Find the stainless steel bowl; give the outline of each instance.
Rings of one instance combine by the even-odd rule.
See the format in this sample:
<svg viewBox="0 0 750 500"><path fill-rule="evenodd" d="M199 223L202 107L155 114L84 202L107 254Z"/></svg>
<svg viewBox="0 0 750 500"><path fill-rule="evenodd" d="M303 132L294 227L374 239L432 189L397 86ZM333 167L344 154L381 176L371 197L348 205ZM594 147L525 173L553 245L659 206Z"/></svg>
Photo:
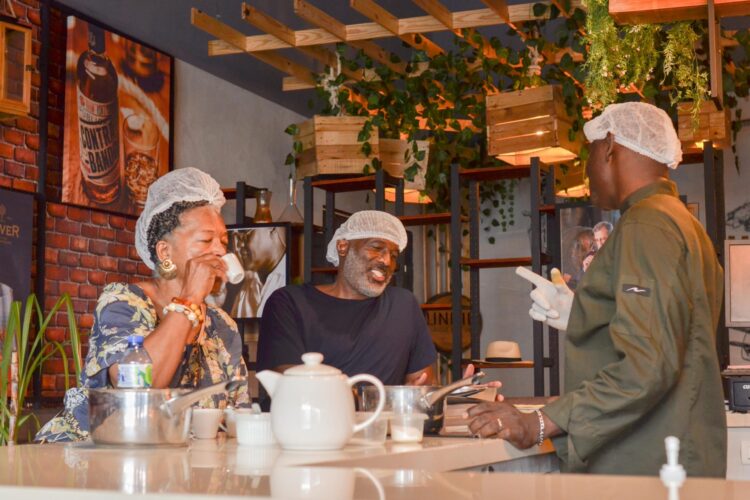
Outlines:
<svg viewBox="0 0 750 500"><path fill-rule="evenodd" d="M468 386L477 383L479 379L483 377L484 373L480 372L474 375L464 378L446 386L385 386L386 400L383 411L390 411L398 414L423 413L427 415L424 426L424 432L435 434L439 432L442 426L444 409L444 398L450 394L455 394L460 390L462 395L467 396L480 391L482 389L474 389ZM373 386L361 386L358 391L358 405L361 410L366 411L373 410L378 404L378 393Z"/></svg>
<svg viewBox="0 0 750 500"><path fill-rule="evenodd" d="M199 390L187 389L89 389L89 418L90 436L95 443L100 444L129 446L138 445L184 445L188 441L192 414L191 405L210 395L233 390L246 381L233 381L220 383Z"/></svg>

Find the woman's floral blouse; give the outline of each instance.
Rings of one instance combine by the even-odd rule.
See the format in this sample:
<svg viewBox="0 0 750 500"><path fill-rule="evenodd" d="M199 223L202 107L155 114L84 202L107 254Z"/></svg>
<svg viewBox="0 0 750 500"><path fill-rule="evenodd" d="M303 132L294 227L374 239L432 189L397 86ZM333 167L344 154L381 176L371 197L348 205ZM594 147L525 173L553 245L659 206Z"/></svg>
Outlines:
<svg viewBox="0 0 750 500"><path fill-rule="evenodd" d="M73 441L88 438L88 389L111 387L108 369L111 365L118 363L125 353L128 335L148 336L158 325L157 309L140 287L131 284L114 283L106 286L98 301L85 364L79 387L68 390L64 399L64 410L41 429L34 439L44 442ZM242 357L242 342L235 321L222 310L208 305L204 328L204 333L196 344L185 347L183 359L169 387L176 388L196 388L238 378L246 378L247 370ZM200 402L201 407L224 407L229 403L234 406L244 406L249 404L247 385L243 385L239 390L228 395L216 395Z"/></svg>

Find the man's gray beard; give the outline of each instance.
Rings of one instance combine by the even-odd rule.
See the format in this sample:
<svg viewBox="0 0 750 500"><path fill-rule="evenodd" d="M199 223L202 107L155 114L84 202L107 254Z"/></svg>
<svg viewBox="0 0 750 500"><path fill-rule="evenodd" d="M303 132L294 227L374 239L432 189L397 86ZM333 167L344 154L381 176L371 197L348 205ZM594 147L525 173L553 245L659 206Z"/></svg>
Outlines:
<svg viewBox="0 0 750 500"><path fill-rule="evenodd" d="M350 251L345 258L342 274L345 281L356 291L362 295L372 298L380 296L384 291L390 280L390 276L381 286L370 282L367 277L367 260L361 257L354 251Z"/></svg>

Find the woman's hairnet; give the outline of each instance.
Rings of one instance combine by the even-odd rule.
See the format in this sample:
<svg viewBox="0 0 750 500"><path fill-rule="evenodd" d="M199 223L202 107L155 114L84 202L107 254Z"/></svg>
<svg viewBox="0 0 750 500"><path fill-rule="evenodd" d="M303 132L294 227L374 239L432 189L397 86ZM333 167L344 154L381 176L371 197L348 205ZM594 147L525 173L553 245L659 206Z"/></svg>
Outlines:
<svg viewBox="0 0 750 500"><path fill-rule="evenodd" d="M399 251L403 251L407 244L407 233L401 221L397 218L385 212L376 210L367 210L354 213L336 231L327 248L326 260L336 266L340 263L336 244L339 239L350 240L374 238L381 238L392 242L398 245Z"/></svg>
<svg viewBox="0 0 750 500"><path fill-rule="evenodd" d="M219 185L211 176L194 167L188 167L172 171L159 178L150 185L144 208L137 221L135 239L136 250L143 261L151 270L155 269L155 264L152 260L148 247L148 230L154 216L165 211L178 202L189 202L206 201L219 211L226 201Z"/></svg>
<svg viewBox="0 0 750 500"><path fill-rule="evenodd" d="M637 102L627 102L629 103L611 104L605 108L601 115L588 122L584 126L584 133L589 142L604 139L610 132L614 137L615 142L666 165L673 170L682 160L681 143L677 135L672 121L664 110L647 103Z"/></svg>

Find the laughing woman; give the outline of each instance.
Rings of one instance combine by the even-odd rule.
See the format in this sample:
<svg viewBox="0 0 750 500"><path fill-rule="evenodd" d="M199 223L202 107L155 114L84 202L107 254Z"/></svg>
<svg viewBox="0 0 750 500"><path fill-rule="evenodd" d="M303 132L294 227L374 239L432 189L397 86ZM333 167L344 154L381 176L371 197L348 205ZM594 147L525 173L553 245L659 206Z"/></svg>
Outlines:
<svg viewBox="0 0 750 500"><path fill-rule="evenodd" d="M197 388L229 380L246 377L247 370L242 357L242 342L234 321L219 309L204 301L218 283L226 281L226 266L220 257L226 253L227 231L219 210L226 201L216 181L198 169L186 168L173 171L160 178L150 186L145 207L136 224L136 249L143 262L155 272L154 277L134 284L114 283L107 285L98 300L84 369L78 388L67 391L64 411L44 426L36 436L36 441L49 442L80 440L88 437L88 388L116 387L118 364L126 351L128 335L141 335L145 337L144 345L153 362L153 388ZM243 385L241 389L229 395L216 396L201 402L201 406L218 407L248 404L247 386ZM189 317L190 310L201 312Z"/></svg>

